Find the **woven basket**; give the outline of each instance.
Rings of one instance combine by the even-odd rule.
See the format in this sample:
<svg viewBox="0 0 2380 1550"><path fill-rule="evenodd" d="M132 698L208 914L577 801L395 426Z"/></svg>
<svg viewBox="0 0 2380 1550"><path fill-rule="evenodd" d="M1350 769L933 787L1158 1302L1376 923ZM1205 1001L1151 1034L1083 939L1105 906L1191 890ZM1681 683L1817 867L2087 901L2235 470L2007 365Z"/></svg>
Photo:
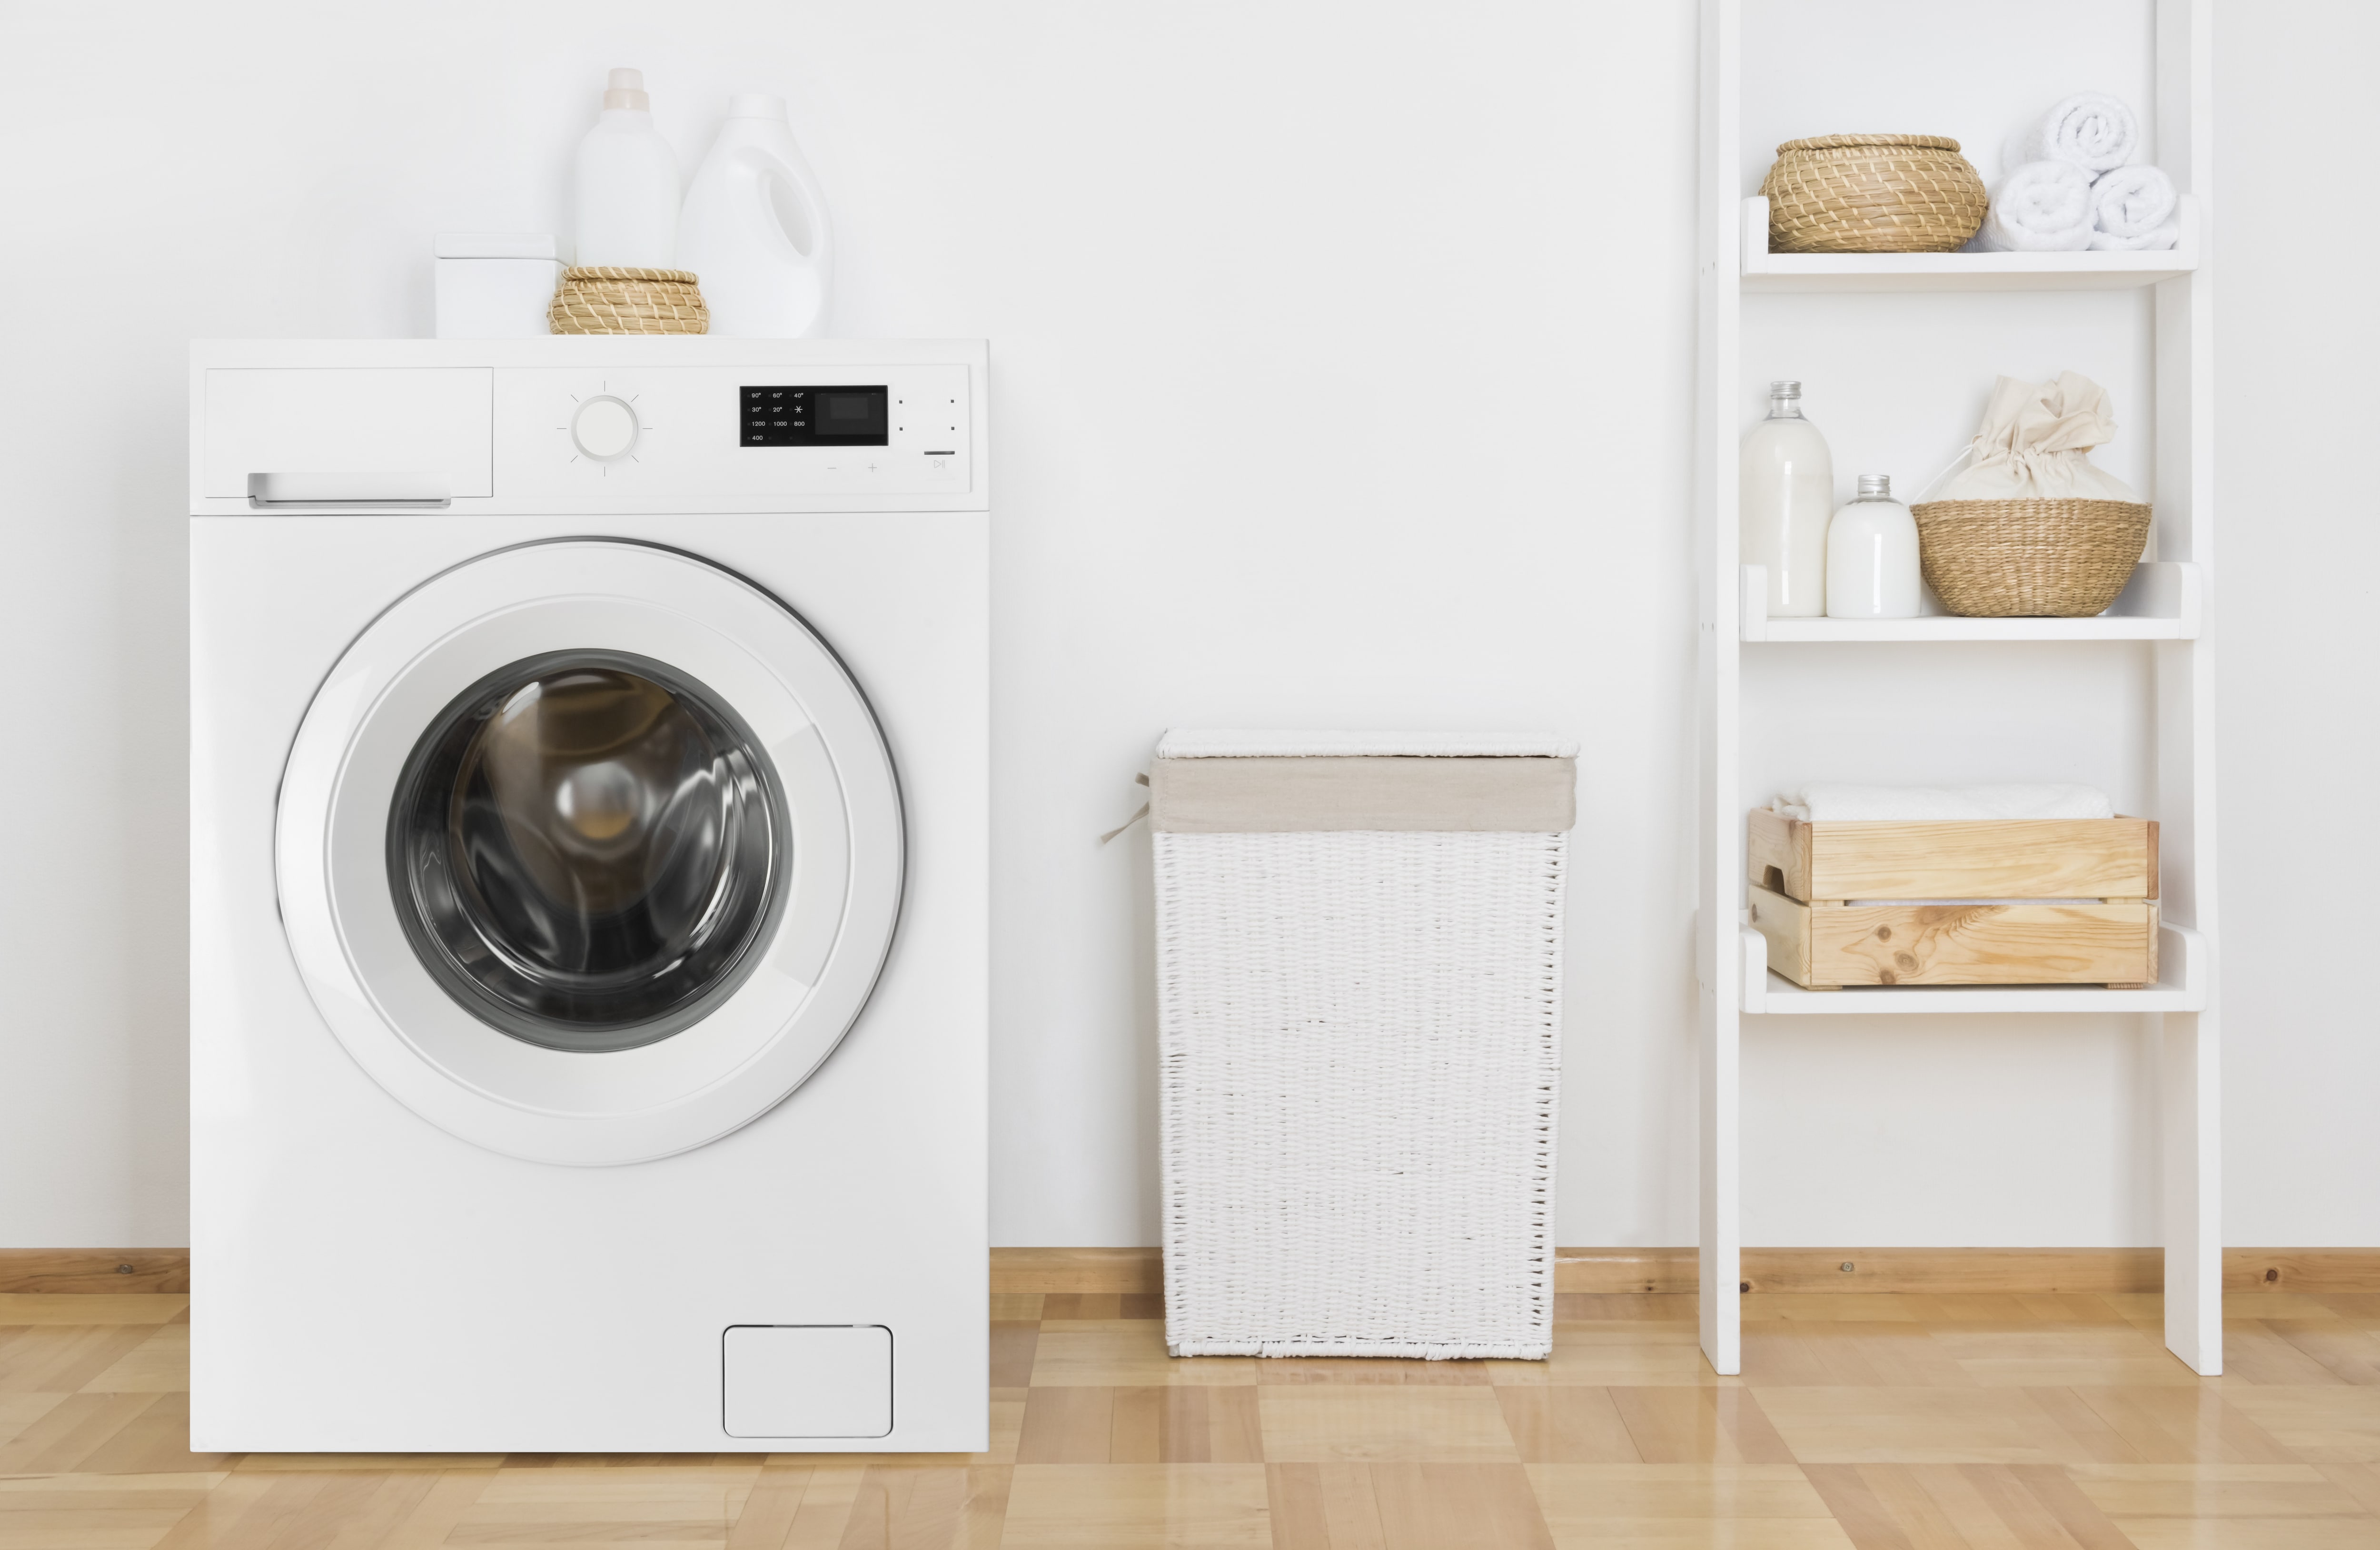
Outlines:
<svg viewBox="0 0 2380 1550"><path fill-rule="evenodd" d="M1543 1359L1551 1350L1553 1144L1558 1109L1566 819L1481 817L1511 776L1575 781L1571 747L1538 745L1545 757L1415 757L1461 739L1399 741L1355 749L1343 733L1240 749L1294 757L1181 757L1186 733L1169 733L1152 771L1160 1192L1168 1349L1175 1355ZM1183 766L1298 766L1297 801L1230 818L1211 800L1237 776L1185 799ZM1468 793L1412 800L1390 814L1364 782L1455 766Z"/></svg>
<svg viewBox="0 0 2380 1550"><path fill-rule="evenodd" d="M709 314L693 272L671 270L616 267L567 268L548 311L550 331L556 334L704 334L708 331Z"/></svg>
<svg viewBox="0 0 2380 1550"><path fill-rule="evenodd" d="M2089 617L2104 612L2129 582L2145 547L2153 508L2144 503L2104 500L2034 499L1924 502L1910 507L1919 531L1922 575L1952 614L1974 617Z"/></svg>
<svg viewBox="0 0 2380 1550"><path fill-rule="evenodd" d="M1988 211L1987 192L1979 174L1960 154L1957 139L1924 135L1834 135L1783 142L1760 190L1769 202L1769 251L1777 253L1940 252L1957 250L1974 236Z"/></svg>

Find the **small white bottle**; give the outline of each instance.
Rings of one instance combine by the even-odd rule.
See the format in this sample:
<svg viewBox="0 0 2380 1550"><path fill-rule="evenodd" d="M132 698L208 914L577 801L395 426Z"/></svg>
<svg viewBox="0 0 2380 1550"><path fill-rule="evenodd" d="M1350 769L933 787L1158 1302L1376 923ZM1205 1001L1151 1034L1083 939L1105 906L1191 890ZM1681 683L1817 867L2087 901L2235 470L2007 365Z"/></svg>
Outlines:
<svg viewBox="0 0 2380 1550"><path fill-rule="evenodd" d="M578 144L574 171L576 222L575 265L582 267L673 268L680 194L675 154L655 129L639 70L617 68L611 70L600 121Z"/></svg>
<svg viewBox="0 0 2380 1550"><path fill-rule="evenodd" d="M1817 617L1826 614L1827 531L1835 502L1831 456L1824 438L1800 412L1801 382L1779 380L1770 384L1770 414L1743 438L1740 465L1740 563L1766 566L1769 617Z"/></svg>
<svg viewBox="0 0 2380 1550"><path fill-rule="evenodd" d="M1908 508L1893 498L1888 475L1860 474L1857 498L1834 515L1827 535L1827 616L1849 619L1899 619L1917 617L1921 611L1920 548L1917 527Z"/></svg>
<svg viewBox="0 0 2380 1550"><path fill-rule="evenodd" d="M688 188L679 218L676 263L697 273L714 337L808 338L823 333L832 299L833 238L825 199L791 131L784 98L749 92L732 98L728 117Z"/></svg>

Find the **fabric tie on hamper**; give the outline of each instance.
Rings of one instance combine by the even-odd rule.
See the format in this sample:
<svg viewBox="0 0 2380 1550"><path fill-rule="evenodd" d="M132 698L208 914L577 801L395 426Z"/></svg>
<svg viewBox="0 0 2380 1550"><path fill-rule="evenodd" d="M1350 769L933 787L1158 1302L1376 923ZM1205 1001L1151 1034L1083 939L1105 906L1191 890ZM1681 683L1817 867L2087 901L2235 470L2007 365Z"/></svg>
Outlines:
<svg viewBox="0 0 2380 1550"><path fill-rule="evenodd" d="M2107 173L2095 181L2091 193L2095 230L2089 246L2095 250L2150 251L2170 249L2179 241L2178 194L2168 176L2155 166L2129 166Z"/></svg>
<svg viewBox="0 0 2380 1550"><path fill-rule="evenodd" d="M1903 787L1817 782L1779 795L1772 809L1782 817L1807 821L2103 820L2116 816L2108 795L2095 788L2078 784L2039 783L1934 787Z"/></svg>
<svg viewBox="0 0 2380 1550"><path fill-rule="evenodd" d="M2081 251L2089 247L2093 234L2092 176L2069 161L2036 161L2013 167L1991 189L1987 214L1973 242L1977 248L1987 251Z"/></svg>
<svg viewBox="0 0 2380 1550"><path fill-rule="evenodd" d="M1161 1159L1168 1346L1173 1354L1542 1358L1551 1350L1551 1193L1558 1078L1563 855L1575 804L1575 746L1555 739L1390 734L1168 733L1150 772L1158 949Z"/></svg>

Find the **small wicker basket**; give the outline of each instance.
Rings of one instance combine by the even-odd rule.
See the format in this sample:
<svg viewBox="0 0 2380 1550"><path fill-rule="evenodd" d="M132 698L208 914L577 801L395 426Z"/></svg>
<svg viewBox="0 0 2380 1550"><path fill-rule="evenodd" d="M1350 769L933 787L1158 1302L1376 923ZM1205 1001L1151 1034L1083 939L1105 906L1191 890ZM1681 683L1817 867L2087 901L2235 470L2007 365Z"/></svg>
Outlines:
<svg viewBox="0 0 2380 1550"><path fill-rule="evenodd" d="M2030 500L1957 500L1916 503L1910 508L1918 527L1923 577L1953 614L1973 617L2089 617L2106 611L2130 580L2145 547L2153 508L2144 503L2107 500L2034 499Z"/></svg>
<svg viewBox="0 0 2380 1550"><path fill-rule="evenodd" d="M1760 189L1769 201L1769 251L1777 253L1945 252L1958 249L1974 236L1988 211L1987 190L1974 168L1959 154L1959 140L1923 135L1830 135L1782 143Z"/></svg>
<svg viewBox="0 0 2380 1550"><path fill-rule="evenodd" d="M706 334L710 317L693 272L623 267L574 267L566 269L548 312L550 332L556 334Z"/></svg>

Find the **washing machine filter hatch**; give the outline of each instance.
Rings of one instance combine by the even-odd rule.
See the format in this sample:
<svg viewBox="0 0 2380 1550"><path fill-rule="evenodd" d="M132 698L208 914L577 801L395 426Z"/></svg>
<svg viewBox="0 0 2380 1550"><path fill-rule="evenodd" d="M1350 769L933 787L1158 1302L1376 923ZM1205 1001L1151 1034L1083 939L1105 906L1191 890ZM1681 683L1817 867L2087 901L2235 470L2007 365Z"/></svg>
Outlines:
<svg viewBox="0 0 2380 1550"><path fill-rule="evenodd" d="M456 696L424 732L401 772L388 821L389 877L398 915L419 961L456 1002L502 1033L550 1049L606 1053L657 1042L698 1022L741 984L783 902L790 827L772 766L732 707L690 676L654 660L616 651L551 652L498 669Z"/></svg>

